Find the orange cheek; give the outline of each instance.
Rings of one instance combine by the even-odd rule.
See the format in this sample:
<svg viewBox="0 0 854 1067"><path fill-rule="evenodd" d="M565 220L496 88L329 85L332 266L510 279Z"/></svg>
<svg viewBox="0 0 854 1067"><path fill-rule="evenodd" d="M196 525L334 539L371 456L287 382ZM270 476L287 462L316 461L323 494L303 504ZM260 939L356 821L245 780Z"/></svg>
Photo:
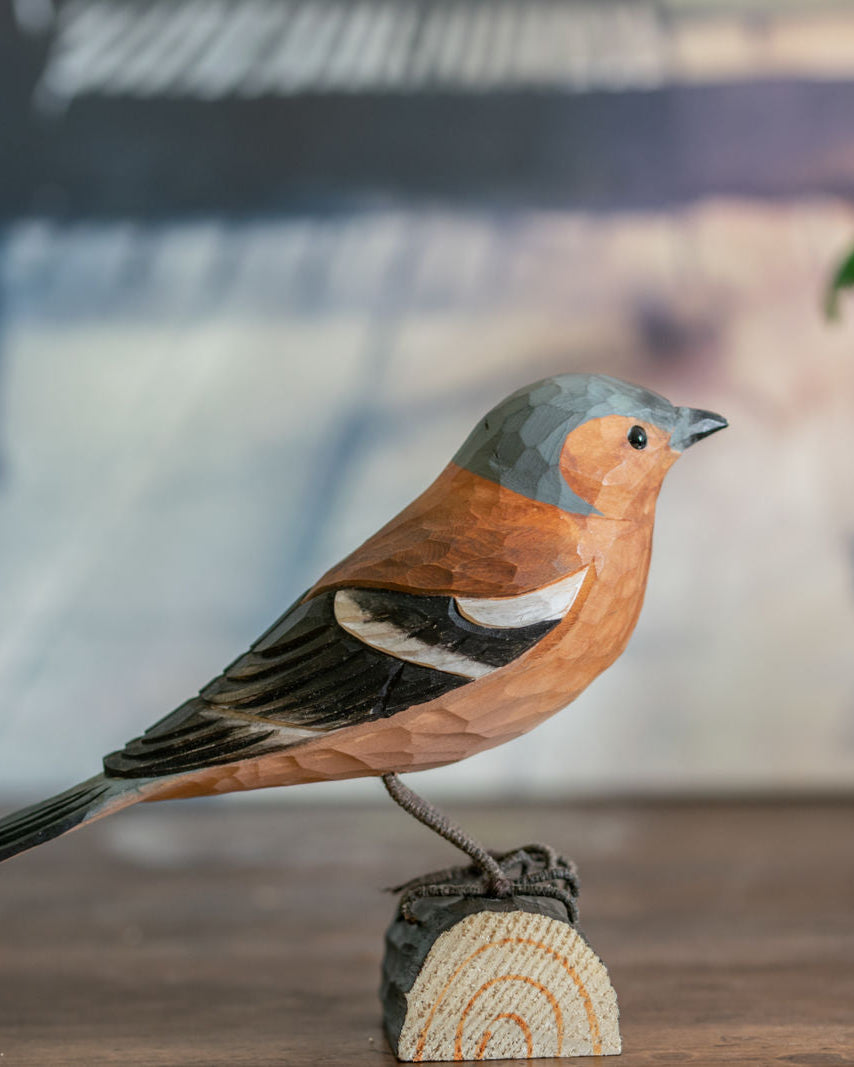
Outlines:
<svg viewBox="0 0 854 1067"><path fill-rule="evenodd" d="M653 427L648 429L648 446L641 452L633 451L626 438L634 420L620 416L610 416L584 423L568 436L561 457L561 472L570 487L605 515L617 518L641 517L652 509L665 474L679 454L670 449L668 434Z"/></svg>
<svg viewBox="0 0 854 1067"><path fill-rule="evenodd" d="M608 440L603 423L609 420L599 419L584 424L568 435L561 455L560 466L562 475L572 490L584 499L595 506L605 478L614 463L614 442Z"/></svg>

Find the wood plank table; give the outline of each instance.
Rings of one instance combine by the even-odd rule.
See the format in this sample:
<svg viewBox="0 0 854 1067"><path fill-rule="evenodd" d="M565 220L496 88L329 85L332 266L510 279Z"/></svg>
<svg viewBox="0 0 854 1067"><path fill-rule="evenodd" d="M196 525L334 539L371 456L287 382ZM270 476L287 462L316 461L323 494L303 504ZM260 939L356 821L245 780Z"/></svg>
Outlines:
<svg viewBox="0 0 854 1067"><path fill-rule="evenodd" d="M0 1065L274 1065L387 1065L393 1063L381 1030L377 992L383 933L394 905L380 887L454 861L453 852L391 807L232 804L219 800L137 808L0 866ZM450 807L469 829L498 848L547 839L575 858L582 870L582 928L608 965L621 1002L624 1067L652 1064L854 1065L854 801L797 803L647 802L552 806Z"/></svg>

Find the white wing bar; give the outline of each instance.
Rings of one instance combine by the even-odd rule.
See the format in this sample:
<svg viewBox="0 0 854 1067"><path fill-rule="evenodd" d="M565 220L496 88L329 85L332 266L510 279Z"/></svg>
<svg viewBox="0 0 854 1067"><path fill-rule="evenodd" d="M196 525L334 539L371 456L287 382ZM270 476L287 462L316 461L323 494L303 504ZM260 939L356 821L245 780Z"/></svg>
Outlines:
<svg viewBox="0 0 854 1067"><path fill-rule="evenodd" d="M479 625L497 628L516 628L537 623L563 618L571 608L582 586L588 567L567 577L536 590L517 596L490 599L486 598L458 597L456 603L459 611L469 621Z"/></svg>
<svg viewBox="0 0 854 1067"><path fill-rule="evenodd" d="M335 593L334 605L335 617L339 625L350 634L371 647L405 661L471 679L479 678L493 671L495 667L479 662L440 645L432 645L408 634L388 621L380 621L370 618L345 589Z"/></svg>

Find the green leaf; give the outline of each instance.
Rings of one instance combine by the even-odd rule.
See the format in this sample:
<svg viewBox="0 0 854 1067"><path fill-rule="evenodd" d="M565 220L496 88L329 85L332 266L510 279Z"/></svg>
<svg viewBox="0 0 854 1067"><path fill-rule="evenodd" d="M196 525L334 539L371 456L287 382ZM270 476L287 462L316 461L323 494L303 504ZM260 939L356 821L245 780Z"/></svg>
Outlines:
<svg viewBox="0 0 854 1067"><path fill-rule="evenodd" d="M825 309L827 318L834 321L840 318L840 294L847 289L854 289L854 251L851 251L838 267L834 273L826 295Z"/></svg>

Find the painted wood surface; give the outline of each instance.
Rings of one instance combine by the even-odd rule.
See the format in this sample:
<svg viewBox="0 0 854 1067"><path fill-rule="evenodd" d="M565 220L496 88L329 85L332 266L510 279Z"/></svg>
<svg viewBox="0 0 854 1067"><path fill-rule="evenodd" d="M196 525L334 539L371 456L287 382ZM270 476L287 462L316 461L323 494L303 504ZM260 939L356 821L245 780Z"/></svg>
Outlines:
<svg viewBox="0 0 854 1067"><path fill-rule="evenodd" d="M624 650L641 610L650 558L655 504L665 475L685 448L728 425L722 417L700 409L676 406L650 390L606 375L565 374L526 385L495 405L477 424L431 487L300 598L241 656L192 698L104 760L103 789L70 792L0 820L0 860L140 799L155 800L427 769L454 762L517 737L566 706Z"/></svg>

